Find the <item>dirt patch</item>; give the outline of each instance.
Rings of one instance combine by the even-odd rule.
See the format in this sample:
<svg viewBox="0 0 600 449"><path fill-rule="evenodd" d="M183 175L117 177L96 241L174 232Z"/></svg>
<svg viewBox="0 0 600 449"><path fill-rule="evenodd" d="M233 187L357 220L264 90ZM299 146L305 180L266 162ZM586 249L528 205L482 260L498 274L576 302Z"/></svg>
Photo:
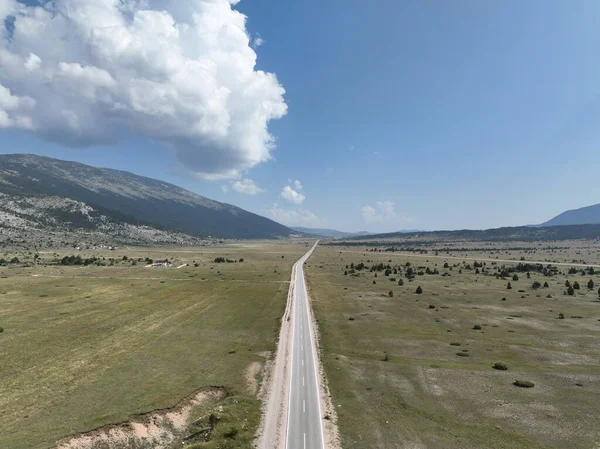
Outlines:
<svg viewBox="0 0 600 449"><path fill-rule="evenodd" d="M188 425L193 408L199 405L219 400L228 395L224 388L213 388L209 390L200 390L182 401L175 408L159 410L135 417L128 421L121 423L107 426L78 435L70 437L58 443L54 449L94 449L98 447L136 447L141 446L153 449L166 449L171 446L176 439L180 438Z"/></svg>
<svg viewBox="0 0 600 449"><path fill-rule="evenodd" d="M249 364L244 373L244 377L247 389L250 394L255 396L258 392L259 386L259 382L258 377L260 373L262 368L262 364L258 361L254 361Z"/></svg>

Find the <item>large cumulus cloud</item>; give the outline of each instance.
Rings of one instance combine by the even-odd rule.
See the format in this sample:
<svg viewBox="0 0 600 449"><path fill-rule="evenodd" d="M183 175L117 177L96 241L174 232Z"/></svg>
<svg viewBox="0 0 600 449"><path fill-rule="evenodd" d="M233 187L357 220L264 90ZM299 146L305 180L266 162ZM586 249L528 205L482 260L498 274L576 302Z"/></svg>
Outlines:
<svg viewBox="0 0 600 449"><path fill-rule="evenodd" d="M31 6L12 0L0 0L0 24L6 23L0 38L0 127L20 128L66 145L81 147L113 143L122 127L139 135L157 140L174 149L179 160L191 170L208 178L238 177L241 172L269 159L275 141L268 131L268 123L285 115L287 108L283 98L284 90L274 74L256 70L256 56L245 27L245 16L232 8L238 0L76 0L42 1L39 6Z"/></svg>

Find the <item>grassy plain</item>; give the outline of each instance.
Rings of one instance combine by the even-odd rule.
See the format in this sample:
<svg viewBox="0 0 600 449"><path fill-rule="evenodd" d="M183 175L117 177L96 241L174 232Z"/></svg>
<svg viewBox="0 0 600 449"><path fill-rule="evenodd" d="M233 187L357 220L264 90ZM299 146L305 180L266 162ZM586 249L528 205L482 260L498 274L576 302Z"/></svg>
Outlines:
<svg viewBox="0 0 600 449"><path fill-rule="evenodd" d="M225 386L231 395L225 399L227 422L239 428L232 437L229 426L228 447L249 447L260 417L260 402L256 399L259 370L248 368L263 365L267 354L274 350L288 290L291 265L307 250L304 243L241 243L212 247L188 248L120 248L116 250L40 252L40 259L32 266L0 267L0 326L5 329L0 335L0 448L32 449L52 447L61 438L111 423L121 422L134 415L173 406L196 390L211 386ZM105 259L108 266L64 266L47 264L52 260L71 254ZM191 265L181 268L145 268L142 262L132 265L131 259L171 259L175 267L187 263ZM196 445L205 448L221 447L222 431L217 429L212 442ZM243 263L212 263L216 257L244 259ZM33 255L26 261L21 254L21 262L33 263ZM8 261L12 255L8 249L5 257ZM185 447L178 440L174 447Z"/></svg>
<svg viewBox="0 0 600 449"><path fill-rule="evenodd" d="M596 242L457 244L451 249L442 243L427 247L421 252L371 252L372 248L355 246L319 246L309 261L306 273L321 338L322 359L337 413L343 448L368 449L561 448L588 449L600 447L598 417L600 411L600 304L598 293L600 274L567 274L574 260L587 263L576 267L583 269L600 262L600 245ZM536 272L518 274L519 280L496 278L497 268L516 266L521 260L554 261L560 273L550 277ZM372 273L368 267L380 263L401 268L403 274ZM413 280L405 278L407 262L416 272L437 269L439 274L417 274ZM582 285L574 297L565 294L565 280ZM534 388L519 388L512 383L516 380L532 381ZM363 262L368 268L352 274L351 265ZM495 362L506 363L508 370L492 369ZM485 264L476 275L475 259ZM593 291L586 288L590 278L596 283ZM536 280L543 286L538 289L531 288ZM419 285L424 293L415 294ZM509 280L514 288L506 290ZM516 262L498 262L504 259Z"/></svg>

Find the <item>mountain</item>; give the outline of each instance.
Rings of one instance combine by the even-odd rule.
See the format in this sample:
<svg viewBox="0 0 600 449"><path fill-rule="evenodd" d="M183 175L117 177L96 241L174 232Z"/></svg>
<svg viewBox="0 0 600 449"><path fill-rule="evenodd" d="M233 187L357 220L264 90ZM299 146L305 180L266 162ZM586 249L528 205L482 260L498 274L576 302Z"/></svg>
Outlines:
<svg viewBox="0 0 600 449"><path fill-rule="evenodd" d="M595 205L589 206L564 212L544 223L539 226L576 225L579 224L600 224L600 203Z"/></svg>
<svg viewBox="0 0 600 449"><path fill-rule="evenodd" d="M292 227L293 230L297 232L319 237L330 238L346 238L358 236L365 236L371 233L364 231L352 233L350 232L346 232L329 229L312 228L298 227Z"/></svg>
<svg viewBox="0 0 600 449"><path fill-rule="evenodd" d="M392 241L401 241L407 243L413 243L455 241L467 242L482 241L531 241L585 239L600 239L600 224L585 224L583 225L573 225L538 227L527 226L494 228L482 230L427 231L417 232L399 232L379 234L352 238L343 243L347 244L353 241L358 245L365 241L379 241L384 243Z"/></svg>
<svg viewBox="0 0 600 449"><path fill-rule="evenodd" d="M199 237L210 236L224 238L267 239L291 236L295 232L276 222L234 206L214 201L168 183L118 170L93 167L75 162L69 162L35 155L14 154L0 156L0 193L4 196L0 203L5 209L10 200L15 207L22 201L24 209L39 208L38 215L50 204L63 204L54 211L62 218L57 224L71 223L75 227L97 227L99 223L89 219L90 215L106 222L141 226ZM19 218L23 211L12 209L3 213ZM27 203L35 200L35 207Z"/></svg>

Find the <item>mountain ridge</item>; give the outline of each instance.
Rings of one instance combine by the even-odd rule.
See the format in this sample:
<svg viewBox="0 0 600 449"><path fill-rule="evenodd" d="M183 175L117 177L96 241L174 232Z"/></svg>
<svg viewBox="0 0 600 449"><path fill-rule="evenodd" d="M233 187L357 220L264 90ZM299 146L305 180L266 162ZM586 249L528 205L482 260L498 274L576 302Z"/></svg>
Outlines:
<svg viewBox="0 0 600 449"><path fill-rule="evenodd" d="M232 205L215 201L172 184L121 170L93 167L85 164L29 154L0 155L0 194L24 197L62 197L85 203L95 208L128 216L147 225L197 237L212 236L222 238L273 239L293 236L294 231L274 221Z"/></svg>
<svg viewBox="0 0 600 449"><path fill-rule="evenodd" d="M600 204L596 204L575 209L568 210L539 225L544 227L547 226L570 225L593 224L600 224Z"/></svg>

